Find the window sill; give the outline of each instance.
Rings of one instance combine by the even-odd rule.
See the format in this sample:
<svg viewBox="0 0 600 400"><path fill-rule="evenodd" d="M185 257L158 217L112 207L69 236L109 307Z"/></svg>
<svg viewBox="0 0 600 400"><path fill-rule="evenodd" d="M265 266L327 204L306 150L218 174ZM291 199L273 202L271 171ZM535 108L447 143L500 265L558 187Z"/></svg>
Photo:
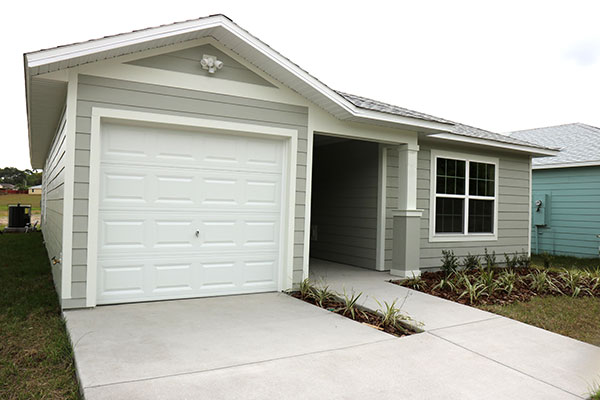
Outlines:
<svg viewBox="0 0 600 400"><path fill-rule="evenodd" d="M462 234L458 235L450 234L446 235L442 234L437 234L429 237L429 242L457 242L494 241L498 240L497 234L468 234L466 235Z"/></svg>

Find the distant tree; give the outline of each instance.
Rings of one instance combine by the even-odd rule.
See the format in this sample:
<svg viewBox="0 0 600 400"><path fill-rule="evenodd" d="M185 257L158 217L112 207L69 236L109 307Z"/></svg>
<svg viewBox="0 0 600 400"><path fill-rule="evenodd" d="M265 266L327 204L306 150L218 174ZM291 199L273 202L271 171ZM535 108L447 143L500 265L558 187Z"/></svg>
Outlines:
<svg viewBox="0 0 600 400"><path fill-rule="evenodd" d="M5 168L0 168L0 183L7 183L15 185L19 189L26 189L31 186L35 186L41 184L42 180L42 172L38 172L37 170L31 170L27 169L23 171L17 168L13 167L7 167Z"/></svg>
<svg viewBox="0 0 600 400"><path fill-rule="evenodd" d="M14 167L8 167L4 168L0 168L0 183L8 183L16 185L26 185L26 176L25 172L18 169Z"/></svg>

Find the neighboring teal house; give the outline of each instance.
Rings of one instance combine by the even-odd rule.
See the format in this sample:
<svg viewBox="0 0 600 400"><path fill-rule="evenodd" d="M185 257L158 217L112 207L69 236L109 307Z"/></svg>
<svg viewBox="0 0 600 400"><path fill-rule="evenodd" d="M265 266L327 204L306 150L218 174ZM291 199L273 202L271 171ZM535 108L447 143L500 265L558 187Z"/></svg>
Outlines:
<svg viewBox="0 0 600 400"><path fill-rule="evenodd" d="M534 158L532 165L533 172L532 201L532 252L537 253L547 252L553 254L583 257L595 257L599 256L600 234L600 128L580 123L570 124L512 132L512 137L545 146L561 149L560 155L553 157Z"/></svg>

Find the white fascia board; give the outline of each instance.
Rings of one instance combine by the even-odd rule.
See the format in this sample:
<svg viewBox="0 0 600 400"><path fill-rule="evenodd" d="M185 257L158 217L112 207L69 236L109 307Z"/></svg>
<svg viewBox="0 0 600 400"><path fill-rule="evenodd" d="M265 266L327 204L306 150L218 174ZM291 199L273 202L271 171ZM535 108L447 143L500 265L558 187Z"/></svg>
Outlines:
<svg viewBox="0 0 600 400"><path fill-rule="evenodd" d="M546 149L517 144L505 143L483 138L478 138L450 133L440 133L438 134L432 134L427 136L431 138L440 139L471 144L481 145L495 147L510 150L524 152L528 153L535 157L555 156L559 154L559 150Z"/></svg>
<svg viewBox="0 0 600 400"><path fill-rule="evenodd" d="M324 84L303 70L298 66L225 17L218 15L212 17L134 32L121 34L110 37L25 54L27 70L44 65L59 62L100 52L188 33L218 27L223 27L233 34L239 39L266 56L272 61L292 74L297 79L313 88L341 109L342 113L346 115L343 119L354 117L443 132L447 130L449 124L406 117L370 110L360 109Z"/></svg>
<svg viewBox="0 0 600 400"><path fill-rule="evenodd" d="M549 164L539 165L532 165L532 169L536 170L543 169L553 169L564 168L577 167L581 167L600 166L600 160L595 160L593 161L580 162L564 163Z"/></svg>
<svg viewBox="0 0 600 400"><path fill-rule="evenodd" d="M83 42L51 49L37 51L25 54L27 65L30 68L92 54L99 52L118 48L154 40L192 32L203 29L215 27L223 24L226 19L222 16L218 16L209 17L198 20L178 23L171 25L147 29L134 32L120 34L110 37Z"/></svg>

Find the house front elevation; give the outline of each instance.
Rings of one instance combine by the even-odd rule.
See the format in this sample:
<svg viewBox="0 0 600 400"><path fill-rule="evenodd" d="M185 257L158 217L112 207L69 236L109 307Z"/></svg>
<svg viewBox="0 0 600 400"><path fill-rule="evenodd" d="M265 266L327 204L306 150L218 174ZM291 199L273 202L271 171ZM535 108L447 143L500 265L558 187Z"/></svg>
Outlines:
<svg viewBox="0 0 600 400"><path fill-rule="evenodd" d="M31 166L44 169L42 228L62 308L89 307L106 304L286 290L308 277L311 257L407 276L439 266L442 249L453 249L457 255L482 254L485 248L498 253L529 251L531 157L556 155L556 150L407 109L333 90L224 16L218 15L25 54L26 84Z"/></svg>

